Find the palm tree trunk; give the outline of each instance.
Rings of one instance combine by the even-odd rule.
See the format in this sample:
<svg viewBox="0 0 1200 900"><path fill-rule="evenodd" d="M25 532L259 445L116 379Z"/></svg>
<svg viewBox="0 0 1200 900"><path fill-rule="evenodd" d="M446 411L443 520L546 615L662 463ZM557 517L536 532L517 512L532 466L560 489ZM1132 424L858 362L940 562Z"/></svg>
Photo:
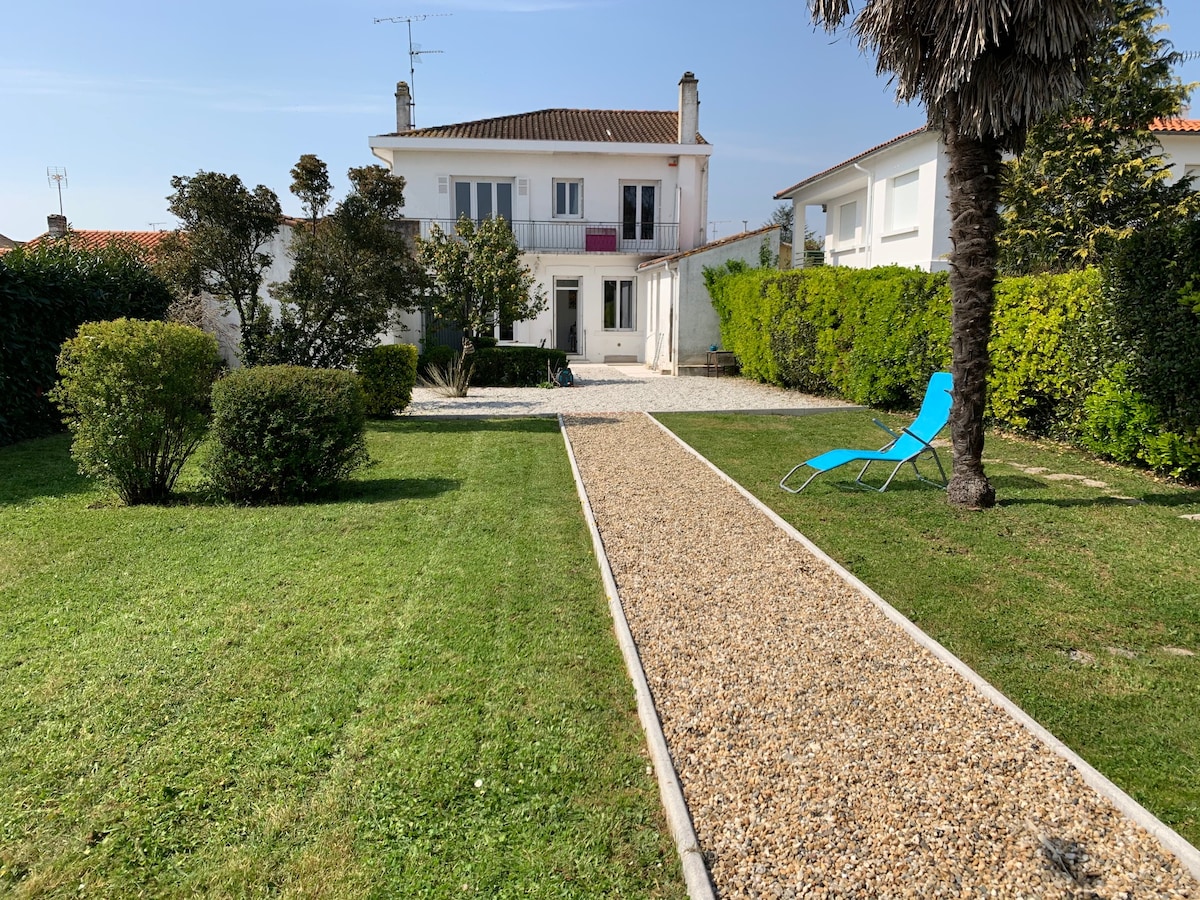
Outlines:
<svg viewBox="0 0 1200 900"><path fill-rule="evenodd" d="M951 94L947 102L943 136L946 144L949 164L947 174L951 219L950 235L953 248L949 257L952 298L951 340L954 399L950 420L953 455L953 469L947 496L952 505L974 509L991 508L995 503L995 492L983 470L982 457L984 445L983 422L989 366L988 342L990 337L996 275L999 185L998 179L1001 163L1001 150L995 139L964 135L959 128L960 119L957 98Z"/></svg>

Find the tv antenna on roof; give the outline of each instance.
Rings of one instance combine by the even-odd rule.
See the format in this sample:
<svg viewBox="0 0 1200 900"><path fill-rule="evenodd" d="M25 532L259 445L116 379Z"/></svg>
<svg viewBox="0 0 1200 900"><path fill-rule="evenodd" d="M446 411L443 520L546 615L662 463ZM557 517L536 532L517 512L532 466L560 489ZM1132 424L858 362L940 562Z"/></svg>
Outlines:
<svg viewBox="0 0 1200 900"><path fill-rule="evenodd" d="M67 170L63 167L48 166L46 171L49 186L53 187L57 187L60 210L60 215L63 215L62 192L63 187L68 186Z"/></svg>
<svg viewBox="0 0 1200 900"><path fill-rule="evenodd" d="M420 44L414 44L412 38L412 22L417 21L423 21L431 17L449 17L451 13L430 14L377 18L373 20L373 24L390 23L405 23L407 26L410 63L410 75L409 86L411 90L409 105L411 113L410 120L412 127L416 128L415 117L415 63L420 62L420 55L431 54L442 54L442 50L422 50Z"/></svg>

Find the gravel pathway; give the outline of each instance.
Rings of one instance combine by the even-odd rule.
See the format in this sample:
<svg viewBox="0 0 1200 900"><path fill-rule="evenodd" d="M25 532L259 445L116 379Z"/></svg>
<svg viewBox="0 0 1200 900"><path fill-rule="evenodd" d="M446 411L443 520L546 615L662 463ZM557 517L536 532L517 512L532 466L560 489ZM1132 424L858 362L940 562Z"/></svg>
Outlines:
<svg viewBox="0 0 1200 900"><path fill-rule="evenodd" d="M567 429L717 893L723 898L859 897L1200 898L1200 886L1150 836L1084 783L1072 768L913 639L642 415L566 416Z"/></svg>
<svg viewBox="0 0 1200 900"><path fill-rule="evenodd" d="M416 388L405 414L412 416L485 416L626 411L766 411L789 412L819 408L853 408L843 402L826 398L818 398L736 377L678 377L658 375L639 365L580 364L571 368L577 385L572 388L472 388L466 398L443 398L427 388Z"/></svg>

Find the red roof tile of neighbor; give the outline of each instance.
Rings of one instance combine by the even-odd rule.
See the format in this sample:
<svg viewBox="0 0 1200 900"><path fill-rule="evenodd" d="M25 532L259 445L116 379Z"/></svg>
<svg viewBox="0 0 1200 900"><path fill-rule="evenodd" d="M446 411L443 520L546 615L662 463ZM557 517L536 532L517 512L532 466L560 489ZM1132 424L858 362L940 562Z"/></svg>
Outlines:
<svg viewBox="0 0 1200 900"><path fill-rule="evenodd" d="M165 237L172 232L164 231L123 231L101 230L83 230L69 229L67 235L73 248L90 251L100 249L114 243L130 244L147 251L154 252ZM32 249L42 243L56 239L46 233L27 242L25 246Z"/></svg>
<svg viewBox="0 0 1200 900"><path fill-rule="evenodd" d="M1155 119L1150 126L1150 131L1157 133L1200 133L1200 120L1180 119Z"/></svg>
<svg viewBox="0 0 1200 900"><path fill-rule="evenodd" d="M415 129L410 131L385 135L389 137L447 138L623 143L678 144L678 113L674 111L640 111L561 109L547 109L538 111L447 125ZM705 144L704 139L698 135L696 143Z"/></svg>

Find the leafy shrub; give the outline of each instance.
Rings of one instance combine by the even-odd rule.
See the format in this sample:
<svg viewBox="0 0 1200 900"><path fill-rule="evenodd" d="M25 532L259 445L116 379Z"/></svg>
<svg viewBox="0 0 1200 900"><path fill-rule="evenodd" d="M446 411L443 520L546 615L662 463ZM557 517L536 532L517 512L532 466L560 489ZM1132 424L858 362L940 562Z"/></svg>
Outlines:
<svg viewBox="0 0 1200 900"><path fill-rule="evenodd" d="M184 464L206 432L210 389L221 365L216 339L195 328L162 322L120 319L81 325L76 336L64 342L58 361L60 380L49 396L59 407L73 436L72 453L83 473L97 478L115 489L124 502L131 505L167 499Z"/></svg>
<svg viewBox="0 0 1200 900"><path fill-rule="evenodd" d="M517 347L507 346L478 348L472 355L474 368L470 383L475 386L501 386L524 387L535 386L545 380L548 362L553 369L565 367L567 363L567 354L561 350L533 347Z"/></svg>
<svg viewBox="0 0 1200 900"><path fill-rule="evenodd" d="M1094 317L1100 314L1101 276L1097 270L1084 270L1055 276L1043 275L1003 279L997 286L990 351L992 366L988 391L988 415L1014 429L1040 435L1069 436L1077 432L1086 396L1093 388L1098 376L1097 350L1089 345L1089 328Z"/></svg>
<svg viewBox="0 0 1200 900"><path fill-rule="evenodd" d="M365 399L357 377L350 372L289 366L267 366L238 370L217 382L213 388L212 450L205 468L213 488L222 495L237 502L256 504L300 500L328 488L368 462L365 441Z"/></svg>
<svg viewBox="0 0 1200 900"><path fill-rule="evenodd" d="M379 345L369 349L359 356L356 366L365 396L367 415L374 417L388 418L404 410L410 404L417 375L418 348L409 344Z"/></svg>
<svg viewBox="0 0 1200 900"><path fill-rule="evenodd" d="M430 368L434 366L445 367L458 355L458 351L454 348L442 345L424 346L417 362L417 370L418 376L426 376Z"/></svg>
<svg viewBox="0 0 1200 900"><path fill-rule="evenodd" d="M17 248L0 257L0 446L61 430L62 419L47 395L56 380L56 360L63 342L70 338L83 323L121 318L161 319L173 300L167 285L146 264L143 253L135 247L118 242L96 251L75 250L69 238L40 244L34 248Z"/></svg>

